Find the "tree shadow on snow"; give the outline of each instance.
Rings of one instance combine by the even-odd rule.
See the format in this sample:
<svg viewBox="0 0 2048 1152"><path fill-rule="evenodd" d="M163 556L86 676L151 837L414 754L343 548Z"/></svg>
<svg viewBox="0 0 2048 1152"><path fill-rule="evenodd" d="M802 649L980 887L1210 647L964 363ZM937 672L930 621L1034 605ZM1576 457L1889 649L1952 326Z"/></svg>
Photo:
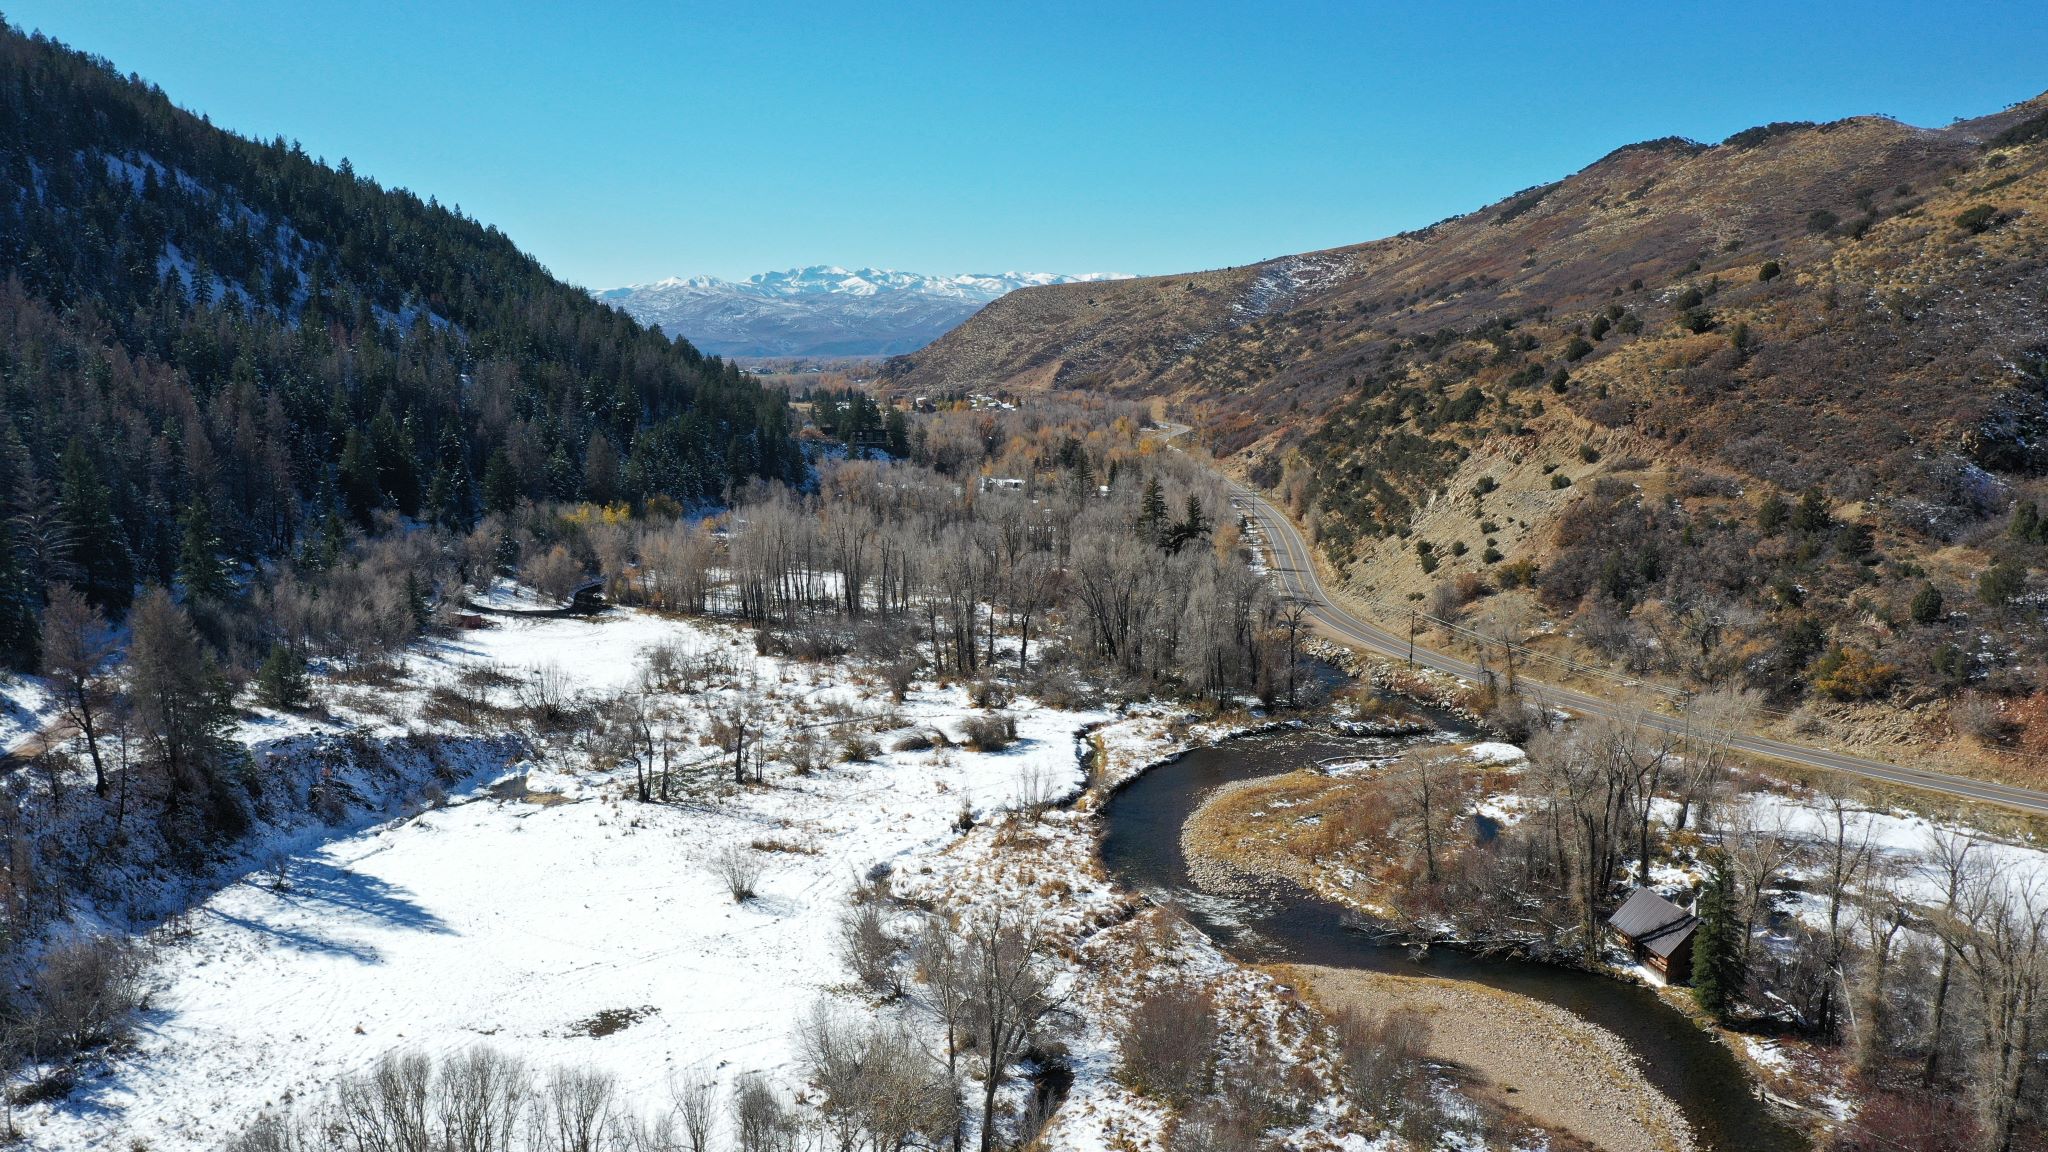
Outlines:
<svg viewBox="0 0 2048 1152"><path fill-rule="evenodd" d="M312 918L363 921L390 927L439 934L454 933L444 920L415 901L406 889L380 879L314 859L294 860L285 889L262 888L281 904L310 913ZM322 932L310 927L231 913L215 906L206 906L204 914L297 951L345 956L365 964L382 963L381 952L367 943Z"/></svg>
<svg viewBox="0 0 2048 1152"><path fill-rule="evenodd" d="M412 898L409 890L375 877L313 859L294 861L286 890L276 894L286 902L321 904L394 927L450 935L453 931L442 919Z"/></svg>

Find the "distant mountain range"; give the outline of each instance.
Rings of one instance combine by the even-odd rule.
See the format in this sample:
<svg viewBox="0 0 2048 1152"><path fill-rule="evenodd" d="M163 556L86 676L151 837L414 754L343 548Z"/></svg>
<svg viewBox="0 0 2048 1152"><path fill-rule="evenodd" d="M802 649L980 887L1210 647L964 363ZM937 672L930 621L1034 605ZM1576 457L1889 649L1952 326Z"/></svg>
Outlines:
<svg viewBox="0 0 2048 1152"><path fill-rule="evenodd" d="M894 355L918 350L965 321L987 303L1022 288L1131 278L1117 273L1056 274L1015 272L940 276L867 268L854 270L822 265L760 274L738 282L703 276L675 278L597 292L598 298L673 336L682 335L704 352L730 357L861 356Z"/></svg>

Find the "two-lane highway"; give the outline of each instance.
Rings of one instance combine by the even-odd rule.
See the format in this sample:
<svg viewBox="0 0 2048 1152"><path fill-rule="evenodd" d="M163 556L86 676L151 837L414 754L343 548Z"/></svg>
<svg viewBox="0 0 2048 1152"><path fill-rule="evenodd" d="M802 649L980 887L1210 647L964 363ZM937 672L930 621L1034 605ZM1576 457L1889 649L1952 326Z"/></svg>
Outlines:
<svg viewBox="0 0 2048 1152"><path fill-rule="evenodd" d="M1232 482L1237 507L1256 524L1265 543L1272 573L1284 592L1302 601L1319 628L1337 641L1405 660L1411 642L1347 612L1329 596L1318 577L1310 549L1290 520L1256 492ZM2048 793L1909 767L1741 733L1729 739L1731 747L1744 752L1814 768L1827 769L1975 801L1996 804L2048 816ZM1585 715L1639 718L1646 725L1671 733L1683 730L1684 720L1652 710L1644 710L1524 676L1518 681L1551 703ZM1465 678L1478 679L1483 672L1473 663L1417 645L1412 648L1416 664Z"/></svg>

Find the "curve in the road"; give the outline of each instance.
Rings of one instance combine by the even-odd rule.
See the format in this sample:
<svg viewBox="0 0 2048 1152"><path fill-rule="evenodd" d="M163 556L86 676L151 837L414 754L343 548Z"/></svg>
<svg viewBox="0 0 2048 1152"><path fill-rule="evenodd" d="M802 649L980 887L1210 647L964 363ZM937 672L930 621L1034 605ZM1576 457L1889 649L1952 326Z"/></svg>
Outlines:
<svg viewBox="0 0 2048 1152"><path fill-rule="evenodd" d="M1307 604L1309 615L1322 630L1340 641L1404 660L1411 651L1416 664L1473 680L1485 675L1475 664L1415 644L1346 611L1332 599L1322 585L1307 544L1290 520L1263 497L1235 481L1230 483L1239 508L1256 523L1267 545L1269 567L1283 591ZM1830 770L1974 801L1993 803L2039 815L2048 815L2048 793L1900 765L1741 733L1727 741L1736 750L1814 768ZM1522 682L1536 688L1552 702L1582 714L1634 719L1663 732L1681 732L1683 720L1653 711L1638 709L1568 688L1523 677Z"/></svg>

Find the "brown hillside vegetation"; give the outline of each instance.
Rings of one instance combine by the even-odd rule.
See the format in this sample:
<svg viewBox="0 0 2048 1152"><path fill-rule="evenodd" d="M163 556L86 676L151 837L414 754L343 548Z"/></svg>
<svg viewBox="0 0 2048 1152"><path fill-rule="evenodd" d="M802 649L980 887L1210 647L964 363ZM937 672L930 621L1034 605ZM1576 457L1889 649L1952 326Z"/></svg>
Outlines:
<svg viewBox="0 0 2048 1152"><path fill-rule="evenodd" d="M2029 731L2043 646L2030 598L2034 568L2048 565L2048 529L2030 511L2048 484L2048 95L1935 131L1876 117L1754 128L1713 146L1672 138L1621 148L1575 175L1410 234L1236 269L1017 292L884 373L891 386L923 393L1076 389L1169 400L1227 466L1284 498L1368 606L1421 602L1455 615L1485 596L1490 621L1576 655L1702 683L1735 682L1782 707L1809 703L1808 726L1864 701L1931 705L1886 738L1921 741L1961 734L2017 772Z"/></svg>

